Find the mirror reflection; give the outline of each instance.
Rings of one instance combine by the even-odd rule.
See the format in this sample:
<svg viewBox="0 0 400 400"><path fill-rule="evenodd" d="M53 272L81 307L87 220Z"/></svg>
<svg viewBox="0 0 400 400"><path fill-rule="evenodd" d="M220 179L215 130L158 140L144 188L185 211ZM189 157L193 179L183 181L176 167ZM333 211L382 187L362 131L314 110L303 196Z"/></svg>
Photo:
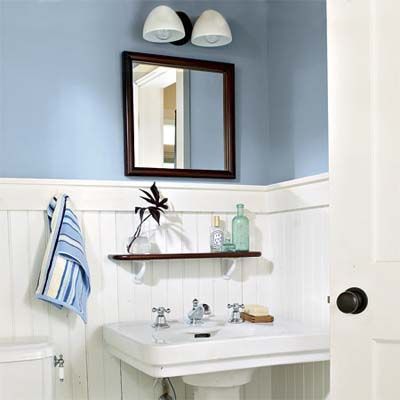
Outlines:
<svg viewBox="0 0 400 400"><path fill-rule="evenodd" d="M132 61L134 157L136 167L153 168L180 169L225 170L224 102L224 73L174 67Z"/></svg>

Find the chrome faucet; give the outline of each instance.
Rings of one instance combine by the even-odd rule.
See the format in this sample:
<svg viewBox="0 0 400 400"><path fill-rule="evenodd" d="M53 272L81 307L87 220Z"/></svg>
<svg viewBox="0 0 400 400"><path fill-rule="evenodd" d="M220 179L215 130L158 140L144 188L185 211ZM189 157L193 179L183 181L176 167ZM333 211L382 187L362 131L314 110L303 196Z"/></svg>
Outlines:
<svg viewBox="0 0 400 400"><path fill-rule="evenodd" d="M203 323L203 319L205 312L205 310L202 304L200 304L198 300L194 298L192 306L192 310L188 313L189 324L194 325Z"/></svg>
<svg viewBox="0 0 400 400"><path fill-rule="evenodd" d="M170 313L171 310L169 308L161 307L155 308L157 307L153 307L152 310L153 313L157 313L155 320L155 321L152 325L153 328L167 328L170 326L169 325L166 318L165 313Z"/></svg>
<svg viewBox="0 0 400 400"><path fill-rule="evenodd" d="M243 323L244 321L241 317L241 309L244 309L244 304L236 303L232 303L234 304L229 304L227 305L228 309L232 309L231 315L228 321L229 323L240 324L238 323Z"/></svg>

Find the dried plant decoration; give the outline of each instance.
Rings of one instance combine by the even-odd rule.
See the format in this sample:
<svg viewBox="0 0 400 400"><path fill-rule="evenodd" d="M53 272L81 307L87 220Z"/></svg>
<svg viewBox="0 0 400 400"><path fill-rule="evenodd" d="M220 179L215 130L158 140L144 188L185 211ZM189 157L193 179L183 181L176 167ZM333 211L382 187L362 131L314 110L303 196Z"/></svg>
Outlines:
<svg viewBox="0 0 400 400"><path fill-rule="evenodd" d="M155 182L154 182L149 191L142 189L139 190L145 195L140 197L151 205L147 207L135 207L135 214L139 214L140 221L138 226L134 234L127 247L127 251L130 252L132 246L135 241L141 234L144 223L151 217L160 225L160 221L161 213L165 214L165 211L169 209L167 203L169 198L161 198L160 194Z"/></svg>

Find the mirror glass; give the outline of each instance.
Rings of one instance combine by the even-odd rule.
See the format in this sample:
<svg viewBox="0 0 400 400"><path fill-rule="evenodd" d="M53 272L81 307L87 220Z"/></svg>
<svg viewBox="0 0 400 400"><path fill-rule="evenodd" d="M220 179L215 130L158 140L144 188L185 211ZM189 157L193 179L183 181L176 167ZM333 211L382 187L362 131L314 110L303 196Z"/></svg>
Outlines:
<svg viewBox="0 0 400 400"><path fill-rule="evenodd" d="M163 66L133 61L132 69L133 97L135 166L149 168L223 170L225 165L224 148L224 121L223 74L214 72Z"/></svg>
<svg viewBox="0 0 400 400"><path fill-rule="evenodd" d="M125 175L130 176L157 176L234 179L236 175L235 166L235 145L234 64L124 51L122 55L123 64L125 142Z"/></svg>

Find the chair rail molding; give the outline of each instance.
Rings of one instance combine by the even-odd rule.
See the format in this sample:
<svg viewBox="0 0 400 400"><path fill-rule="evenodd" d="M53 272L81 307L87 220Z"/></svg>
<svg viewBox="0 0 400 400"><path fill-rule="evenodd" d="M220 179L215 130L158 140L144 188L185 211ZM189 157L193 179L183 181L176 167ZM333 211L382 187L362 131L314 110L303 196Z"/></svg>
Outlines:
<svg viewBox="0 0 400 400"><path fill-rule="evenodd" d="M217 184L177 183L158 182L158 186L164 196L169 198L172 205L171 212L232 212L238 202L244 203L248 210L255 213L270 213L310 208L324 206L328 206L329 178L327 173L308 177L266 186ZM0 178L0 210L30 210L35 211L46 210L50 198L56 194L66 193L70 196L76 211L132 211L134 207L134 202L142 203L138 195L138 189L151 186L152 181L104 181Z"/></svg>

